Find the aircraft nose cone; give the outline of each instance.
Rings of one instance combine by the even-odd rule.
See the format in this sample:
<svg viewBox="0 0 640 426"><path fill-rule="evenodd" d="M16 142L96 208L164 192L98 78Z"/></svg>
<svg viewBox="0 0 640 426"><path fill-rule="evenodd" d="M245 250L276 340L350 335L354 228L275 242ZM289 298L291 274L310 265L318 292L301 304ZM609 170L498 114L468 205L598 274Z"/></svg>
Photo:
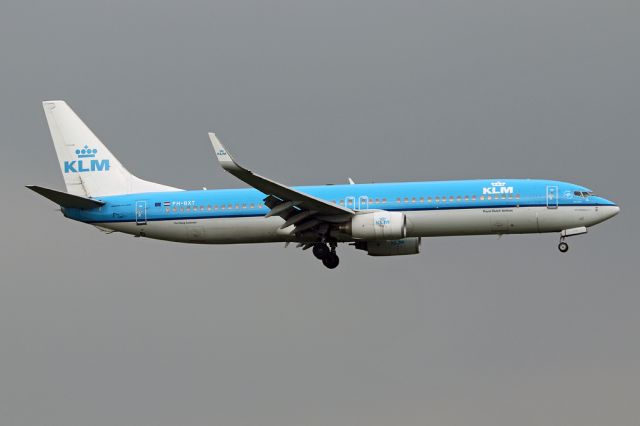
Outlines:
<svg viewBox="0 0 640 426"><path fill-rule="evenodd" d="M610 205L612 206L608 206L604 207L604 212L606 215L606 219L609 219L617 215L620 211L620 207L616 205Z"/></svg>

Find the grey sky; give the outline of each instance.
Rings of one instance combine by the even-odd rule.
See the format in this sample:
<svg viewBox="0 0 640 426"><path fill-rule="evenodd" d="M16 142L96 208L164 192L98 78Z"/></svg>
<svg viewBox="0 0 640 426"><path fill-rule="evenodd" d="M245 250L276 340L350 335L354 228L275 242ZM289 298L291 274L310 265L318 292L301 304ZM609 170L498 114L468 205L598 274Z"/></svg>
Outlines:
<svg viewBox="0 0 640 426"><path fill-rule="evenodd" d="M636 278L640 120L640 4L636 1L338 1L90 2L84 1L26 2L9 0L0 6L1 179L3 192L0 303L0 423L10 425L409 425L637 425L640 405L640 289ZM489 177L523 177L560 179L584 185L622 204L621 215L570 241L570 253L559 254L556 235L426 239L422 255L378 260L342 246L340 269L329 272L308 253L280 245L192 246L112 235L64 219L50 202L23 188L26 183L64 188L40 103L45 99L65 99L133 173L151 180L186 188L244 186L218 167L205 133L213 129L239 160L261 173L288 184L383 181Z"/></svg>

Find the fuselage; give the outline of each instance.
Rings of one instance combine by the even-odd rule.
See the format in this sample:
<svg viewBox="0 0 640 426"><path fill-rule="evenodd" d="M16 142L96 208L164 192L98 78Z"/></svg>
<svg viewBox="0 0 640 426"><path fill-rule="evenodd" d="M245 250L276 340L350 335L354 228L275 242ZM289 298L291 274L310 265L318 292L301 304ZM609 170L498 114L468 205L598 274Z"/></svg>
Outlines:
<svg viewBox="0 0 640 426"><path fill-rule="evenodd" d="M560 181L525 179L488 179L472 180L308 186L294 187L298 191L359 212L379 210L404 212L406 217L406 237L560 232L567 229L593 226L617 214L620 208L613 202L594 194L585 187ZM269 210L264 204L265 194L255 189L219 189L190 191L156 192L100 197L105 204L101 207L93 209L64 208L63 212L66 217L107 229L151 238L181 242L218 244L299 241L289 228L279 229L284 222L279 216L265 217ZM348 235L339 235L339 241L353 241Z"/></svg>

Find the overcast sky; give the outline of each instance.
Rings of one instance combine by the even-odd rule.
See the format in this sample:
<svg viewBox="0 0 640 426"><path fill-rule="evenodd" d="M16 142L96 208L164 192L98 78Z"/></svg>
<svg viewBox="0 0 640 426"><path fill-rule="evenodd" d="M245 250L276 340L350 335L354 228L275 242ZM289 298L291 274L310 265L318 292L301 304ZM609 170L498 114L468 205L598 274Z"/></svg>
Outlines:
<svg viewBox="0 0 640 426"><path fill-rule="evenodd" d="M640 129L640 2L632 0L257 1L8 1L0 4L0 176L2 192L0 258L0 423L4 425L168 425L352 426L637 425L640 413L640 287L637 279ZM287 184L386 181L497 177L553 178L583 185L621 204L622 214L569 241L571 250L562 256L557 249L558 235L436 238L423 240L423 254L396 258L371 258L347 245L339 248L342 261L338 270L328 271L308 253L284 245L198 246L103 234L92 227L64 219L49 201L23 188L28 183L64 189L41 104L46 99L65 99L124 164L139 177L183 188L245 187L218 167L206 134L214 130L239 160L262 174Z"/></svg>

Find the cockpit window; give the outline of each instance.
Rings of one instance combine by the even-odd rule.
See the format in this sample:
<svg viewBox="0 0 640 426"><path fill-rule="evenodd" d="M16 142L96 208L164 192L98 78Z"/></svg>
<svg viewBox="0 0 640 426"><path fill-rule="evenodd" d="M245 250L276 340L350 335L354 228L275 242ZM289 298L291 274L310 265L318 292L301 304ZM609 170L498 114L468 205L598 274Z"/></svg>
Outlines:
<svg viewBox="0 0 640 426"><path fill-rule="evenodd" d="M594 195L594 193L590 191L574 191L574 195L577 196L585 198Z"/></svg>

